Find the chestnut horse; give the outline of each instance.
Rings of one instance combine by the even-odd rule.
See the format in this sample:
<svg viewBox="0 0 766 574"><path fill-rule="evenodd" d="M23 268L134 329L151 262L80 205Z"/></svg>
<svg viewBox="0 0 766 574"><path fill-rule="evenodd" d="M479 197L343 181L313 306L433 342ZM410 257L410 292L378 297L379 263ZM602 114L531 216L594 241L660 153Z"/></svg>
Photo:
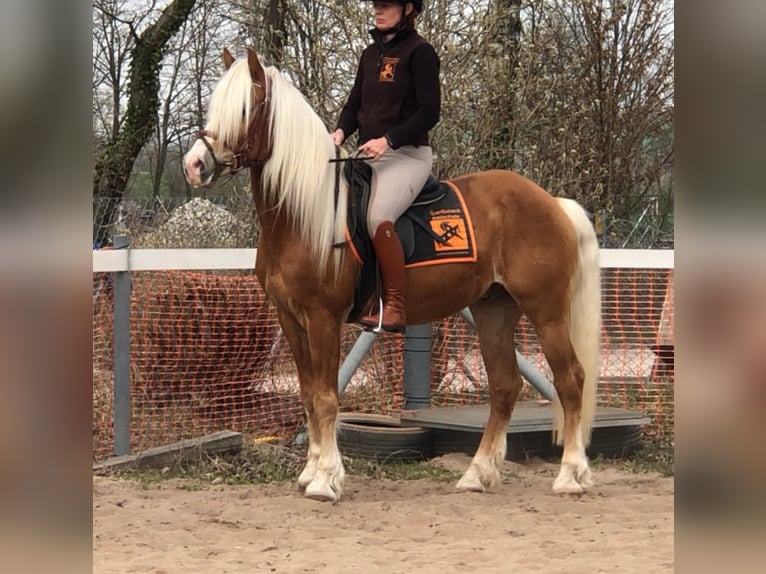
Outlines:
<svg viewBox="0 0 766 574"><path fill-rule="evenodd" d="M337 384L341 329L351 309L359 265L344 242L348 187L345 181L336 182L335 147L324 124L299 91L276 68L263 66L250 48L246 58L236 60L224 49L224 73L211 94L207 124L182 161L187 181L198 188L212 185L218 177L248 167L260 229L255 273L275 307L296 364L309 435L307 463L297 480L306 497L336 502L342 494L344 470L335 435L339 400ZM473 315L488 376L491 400L488 422L472 462L456 486L461 490L484 492L500 481L499 466L505 457L507 428L522 382L514 352L514 330L523 313L535 328L553 375L556 389L554 439L564 446L560 471L552 486L556 493L580 493L592 483L586 449L594 414L600 337L600 274L597 239L586 213L574 200L556 198L522 176L510 171L493 170L460 176L451 181L461 190L474 223L476 263L451 263L406 269L406 316L411 325L437 321L469 307Z"/></svg>

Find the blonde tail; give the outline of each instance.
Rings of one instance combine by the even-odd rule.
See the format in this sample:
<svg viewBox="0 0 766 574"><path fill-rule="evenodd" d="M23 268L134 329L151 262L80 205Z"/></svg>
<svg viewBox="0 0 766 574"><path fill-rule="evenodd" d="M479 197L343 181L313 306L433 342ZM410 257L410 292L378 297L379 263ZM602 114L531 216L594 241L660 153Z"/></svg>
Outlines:
<svg viewBox="0 0 766 574"><path fill-rule="evenodd" d="M578 265L573 281L570 299L570 338L576 354L585 373L582 401L581 424L581 434L584 447L590 443L591 429L595 414L597 386L599 375L601 320L601 284L598 240L592 225L584 209L576 201L565 198L557 198L560 205L574 225L578 239ZM554 421L554 436L557 444L561 444L563 437L563 411L559 402L555 400L556 405Z"/></svg>

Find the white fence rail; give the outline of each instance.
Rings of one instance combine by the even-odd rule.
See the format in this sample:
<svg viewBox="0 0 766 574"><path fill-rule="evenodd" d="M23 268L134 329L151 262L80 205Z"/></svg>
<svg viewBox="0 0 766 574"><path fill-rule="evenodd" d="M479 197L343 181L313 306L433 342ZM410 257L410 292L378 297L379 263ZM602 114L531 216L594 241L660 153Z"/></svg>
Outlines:
<svg viewBox="0 0 766 574"><path fill-rule="evenodd" d="M184 270L254 269L257 249L116 249L93 251L93 272ZM601 249L600 253L601 257L601 267L606 268L669 269L674 269L674 250Z"/></svg>

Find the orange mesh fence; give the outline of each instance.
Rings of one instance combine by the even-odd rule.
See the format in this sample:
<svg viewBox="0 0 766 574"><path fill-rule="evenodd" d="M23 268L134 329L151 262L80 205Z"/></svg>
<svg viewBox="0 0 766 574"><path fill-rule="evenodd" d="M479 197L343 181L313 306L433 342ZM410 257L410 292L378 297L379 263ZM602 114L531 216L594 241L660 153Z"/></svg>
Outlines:
<svg viewBox="0 0 766 574"><path fill-rule="evenodd" d="M619 268L602 270L602 307L603 317L598 399L600 405L639 410L653 419L647 430L651 433L672 432L674 407L673 366L673 329L674 309L672 269L640 269ZM477 336L461 317L456 316L434 324L432 330L431 395L433 405L481 404L490 399ZM551 380L551 374L535 333L524 317L517 328L516 339L518 349L538 370ZM526 382L519 400L539 400L543 397Z"/></svg>
<svg viewBox="0 0 766 574"><path fill-rule="evenodd" d="M598 394L599 405L639 410L653 419L647 431L658 434L671 431L674 411L673 374L673 306L672 269L605 269L602 273L602 342ZM485 404L489 399L486 375L481 357L478 340L472 328L460 317L452 317L433 326L431 381L432 405ZM551 381L552 376L533 328L523 317L517 328L516 337L518 350L542 373ZM539 400L544 398L526 381L519 400Z"/></svg>
<svg viewBox="0 0 766 574"><path fill-rule="evenodd" d="M227 428L260 436L294 436L304 425L298 379L287 342L281 332L274 311L252 273L174 272L132 272L131 319L131 448L133 452ZM661 345L672 347L672 270L606 269L603 274L603 343L599 403L641 410L653 418L652 430L664 429L673 419L672 353L663 355ZM457 315L432 325L431 393L433 405L476 404L489 400L486 377L475 332ZM113 451L112 414L113 392L113 298L110 273L94 273L93 356L93 458L107 458ZM379 336L350 382L341 400L343 410L390 412L403 409L403 335ZM541 372L551 376L532 329L523 321L517 331L518 348ZM350 324L342 332L342 358L350 350L361 330ZM541 398L526 383L521 400Z"/></svg>

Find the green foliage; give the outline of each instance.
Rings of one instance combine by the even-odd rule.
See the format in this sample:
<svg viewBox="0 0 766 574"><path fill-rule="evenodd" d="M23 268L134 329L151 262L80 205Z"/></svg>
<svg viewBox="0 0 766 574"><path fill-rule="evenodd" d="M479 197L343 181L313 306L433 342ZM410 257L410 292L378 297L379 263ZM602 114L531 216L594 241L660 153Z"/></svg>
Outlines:
<svg viewBox="0 0 766 574"><path fill-rule="evenodd" d="M196 489L205 484L239 484L288 483L296 480L305 463L305 449L280 444L258 443L248 441L239 453L216 456L203 455L174 463L163 469L126 470L114 474L118 476L135 480L148 485L173 478L188 479L187 488ZM459 473L442 468L428 461L380 463L362 459L343 458L346 470L351 475L380 479L403 480L428 479L432 480L451 481L460 477Z"/></svg>
<svg viewBox="0 0 766 574"><path fill-rule="evenodd" d="M457 481L461 476L459 472L449 470L437 465L430 461L394 462L383 462L379 463L368 459L359 459L345 458L344 461L348 474L379 479L400 480L414 480L425 479L439 481Z"/></svg>
<svg viewBox="0 0 766 574"><path fill-rule="evenodd" d="M614 467L634 473L658 473L664 476L674 476L675 470L674 443L674 434L661 435L645 434L643 438L643 446L639 451L618 459L606 459L600 456L592 460L594 470L607 467Z"/></svg>

